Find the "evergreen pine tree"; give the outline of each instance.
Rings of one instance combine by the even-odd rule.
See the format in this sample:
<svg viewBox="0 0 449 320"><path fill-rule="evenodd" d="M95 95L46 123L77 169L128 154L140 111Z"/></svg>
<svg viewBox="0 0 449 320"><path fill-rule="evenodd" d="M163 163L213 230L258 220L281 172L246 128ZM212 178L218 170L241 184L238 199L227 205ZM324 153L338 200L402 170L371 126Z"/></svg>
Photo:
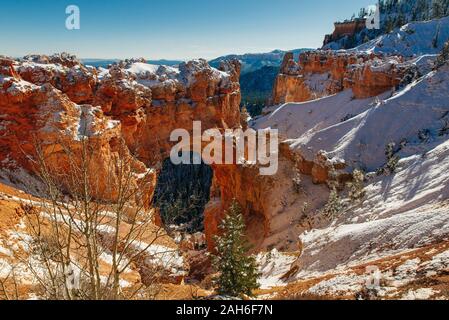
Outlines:
<svg viewBox="0 0 449 320"><path fill-rule="evenodd" d="M330 220L335 218L344 208L344 206L338 192L337 187L337 183L333 182L329 184L331 189L328 201L324 207L323 212L324 215Z"/></svg>
<svg viewBox="0 0 449 320"><path fill-rule="evenodd" d="M395 173L399 161L399 157L396 154L395 150L396 144L392 142L387 145L385 149L385 153L387 160L386 167L385 165L384 171L386 175L390 175Z"/></svg>
<svg viewBox="0 0 449 320"><path fill-rule="evenodd" d="M357 169L355 169L352 175L353 177L352 181L347 184L349 188L349 198L354 202L358 200L360 200L365 197L366 193L364 189L364 185L365 175L361 170Z"/></svg>
<svg viewBox="0 0 449 320"><path fill-rule="evenodd" d="M435 20L436 19L443 17L445 12L446 8L443 7L444 4L442 0L433 0L432 5L432 16Z"/></svg>
<svg viewBox="0 0 449 320"><path fill-rule="evenodd" d="M437 59L436 64L436 68L439 68L448 63L449 59L449 42L448 40L445 44L441 53Z"/></svg>
<svg viewBox="0 0 449 320"><path fill-rule="evenodd" d="M328 185L330 189L330 192L328 201L324 207L322 213L327 219L331 220L335 218L344 209L344 205L339 195L338 188L339 187L337 171L332 167L329 173L329 180Z"/></svg>
<svg viewBox="0 0 449 320"><path fill-rule="evenodd" d="M257 263L254 257L248 255L249 246L244 235L245 225L239 204L234 200L229 209L226 217L220 227L221 235L215 238L217 254L213 258L213 264L214 268L219 274L215 281L218 288L218 293L235 297L245 294L252 297L252 291L259 288L258 279Z"/></svg>
<svg viewBox="0 0 449 320"><path fill-rule="evenodd" d="M399 14L397 18L396 17L395 25L396 23L395 27L399 28L406 24L407 22L404 16L405 15Z"/></svg>

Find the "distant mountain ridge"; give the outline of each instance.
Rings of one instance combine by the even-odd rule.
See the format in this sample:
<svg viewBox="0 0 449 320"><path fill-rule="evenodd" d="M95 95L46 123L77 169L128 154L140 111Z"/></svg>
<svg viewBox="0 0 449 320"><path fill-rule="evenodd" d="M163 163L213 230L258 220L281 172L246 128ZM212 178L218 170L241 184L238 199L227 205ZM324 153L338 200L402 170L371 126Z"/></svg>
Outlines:
<svg viewBox="0 0 449 320"><path fill-rule="evenodd" d="M81 59L81 62L86 65L90 65L96 67L101 67L106 68L110 65L118 62L122 59ZM161 65L172 66L177 65L183 61L179 60L171 60L161 59L159 60L148 60L148 64Z"/></svg>
<svg viewBox="0 0 449 320"><path fill-rule="evenodd" d="M216 68L219 67L221 61L225 60L234 59L238 59L242 64L242 75L259 70L264 67L280 67L283 57L286 52L293 52L296 58L298 58L300 54L305 51L312 50L308 48L301 48L288 51L276 50L266 53L249 53L240 55L234 54L219 57L208 62L211 66Z"/></svg>

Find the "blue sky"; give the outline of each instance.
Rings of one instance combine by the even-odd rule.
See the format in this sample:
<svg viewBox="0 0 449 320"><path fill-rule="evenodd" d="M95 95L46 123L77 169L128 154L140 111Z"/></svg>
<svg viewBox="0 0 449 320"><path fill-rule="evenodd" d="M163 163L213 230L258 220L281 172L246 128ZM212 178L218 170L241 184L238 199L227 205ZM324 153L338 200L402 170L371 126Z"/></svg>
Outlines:
<svg viewBox="0 0 449 320"><path fill-rule="evenodd" d="M321 46L324 34L332 32L334 21L350 17L362 7L372 4L375 0L174 0L5 0L1 0L0 11L0 55L20 56L31 53L43 53L48 54L65 51L75 54L82 58L112 58L145 57L149 59L187 59L203 57L209 59L229 53L266 52L274 49L315 48ZM65 27L66 7L73 4L79 6L81 13L81 29L69 31Z"/></svg>

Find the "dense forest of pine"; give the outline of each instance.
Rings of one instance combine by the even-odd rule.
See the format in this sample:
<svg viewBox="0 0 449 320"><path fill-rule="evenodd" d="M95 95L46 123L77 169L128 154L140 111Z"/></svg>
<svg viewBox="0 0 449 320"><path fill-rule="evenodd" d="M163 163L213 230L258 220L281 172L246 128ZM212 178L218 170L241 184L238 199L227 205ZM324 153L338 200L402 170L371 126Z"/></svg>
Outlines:
<svg viewBox="0 0 449 320"><path fill-rule="evenodd" d="M449 15L449 0L380 0L379 5L381 13L381 21L385 32L390 32L395 28L400 27L409 22L414 21L423 21L441 18ZM363 8L360 13L363 14Z"/></svg>

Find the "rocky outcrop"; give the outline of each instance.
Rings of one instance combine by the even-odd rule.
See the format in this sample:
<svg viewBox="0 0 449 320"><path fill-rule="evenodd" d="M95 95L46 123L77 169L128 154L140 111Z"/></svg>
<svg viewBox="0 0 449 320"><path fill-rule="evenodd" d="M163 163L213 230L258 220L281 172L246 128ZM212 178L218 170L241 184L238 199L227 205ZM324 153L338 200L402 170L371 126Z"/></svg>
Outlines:
<svg viewBox="0 0 449 320"><path fill-rule="evenodd" d="M180 64L179 68L149 65L140 60L126 60L107 69L98 70L86 67L69 54L50 56L28 56L20 60L0 58L0 144L2 169L12 169L22 168L30 172L36 172L36 149L37 143L55 175L68 171L71 159L67 159L64 150L71 149L75 162L86 142L92 152L91 169L95 173L94 182L98 191L97 196L102 199L113 200L115 196L113 190L106 185L111 182L109 174L118 170L110 170L110 166L118 159L127 160L128 171L132 171L136 178L134 183L143 183L148 193L147 203L150 203L157 177L157 169L168 155L174 142L170 142L170 134L175 129L192 130L193 121L200 120L204 131L210 128L234 128L240 126L240 89L239 85L240 65L237 61L224 62L219 70L210 67L205 60L196 60Z"/></svg>
<svg viewBox="0 0 449 320"><path fill-rule="evenodd" d="M387 58L377 55L362 53L355 53L323 51L314 51L301 54L298 62L294 61L292 54L286 54L279 74L274 85L271 103L278 104L292 102L303 102L331 95L349 89L353 90L355 98L360 99L375 96L394 88L399 85L407 67L403 62L402 58L393 56Z"/></svg>
<svg viewBox="0 0 449 320"><path fill-rule="evenodd" d="M348 69L343 83L343 87L352 89L355 97L361 99L376 96L399 86L407 70L410 66L403 64L401 58L391 58L386 60L378 59L372 60L361 66L350 67Z"/></svg>
<svg viewBox="0 0 449 320"><path fill-rule="evenodd" d="M5 166L24 168L31 172L35 169L28 155L34 155L36 140L43 144L44 153L56 173L68 171L68 161L61 150L67 146L74 150L74 154L81 154L80 149L86 140L93 151L92 171L96 172L95 181L98 185L99 197L103 199L108 165L116 159L129 158L129 169L135 173L136 183L147 183L141 187L148 192L147 204L151 201L161 163L167 158L174 143L168 140L173 129L185 129L191 132L194 119L201 121L202 129L217 128L223 129L240 127L240 93L238 80L240 69L239 63L235 61L223 63L219 70L211 68L204 59L183 63L178 68L148 65L141 60L128 60L106 69L94 70L84 67L72 59L64 62L55 62L53 58L36 56L19 61L3 58L0 99L2 140L0 145ZM280 226L272 221L287 205L280 200L282 193L292 188L292 178L297 170L312 176L315 183L323 183L327 180L328 167L299 161L290 155L282 153L280 157L281 168L275 176L261 176L257 166L223 165L213 165L214 176L211 191L211 200L207 206L204 219L205 236L210 250L214 248L213 238L219 231L219 225L228 207L235 198L241 206L248 226L247 234L255 249L265 247L264 241ZM282 70L293 73L297 63L287 61ZM82 95L74 97L78 86L83 86ZM68 76L75 73L83 76L74 80ZM79 98L90 104L83 104L74 102ZM114 199L113 191L107 198Z"/></svg>
<svg viewBox="0 0 449 320"><path fill-rule="evenodd" d="M335 22L334 24L335 28L333 33L326 35L323 45L324 46L332 42L337 41L345 37L352 37L361 31L366 28L366 18L357 18L351 21Z"/></svg>
<svg viewBox="0 0 449 320"><path fill-rule="evenodd" d="M332 161L324 154L319 154L314 161L308 161L292 149L286 141L279 145L279 169L276 174L269 176L260 176L258 166L247 165L239 166L213 166L214 172L214 182L211 199L204 213L205 232L209 250L214 251L214 236L220 233L220 224L228 208L234 200L238 202L242 210L247 228L246 233L254 251L275 247L282 247L296 250L298 244L295 231L307 230L308 226L304 222L309 214L313 217L318 214L320 208L326 203L329 192L326 183L330 180L331 172L336 172L336 177L343 185L351 176L345 173L346 166L344 162ZM300 212L299 207L303 207L304 212ZM294 229L300 225L300 229Z"/></svg>
<svg viewBox="0 0 449 320"><path fill-rule="evenodd" d="M19 104L45 107L45 102L50 100L56 104L60 102L67 108L69 104L73 110L81 108L75 104L88 104L101 107L93 113L107 118L110 126L117 126L131 151L137 153L139 158L149 165L154 165L167 156L171 146L169 139L170 133L177 128L191 129L193 120L201 120L203 129L215 127L224 128L236 127L240 125L240 114L239 110L240 94L238 81L240 66L235 62L222 64L222 71L210 67L205 60L200 60L183 63L177 69L163 66L159 67L148 65L138 60L130 60L114 66L98 75L96 70L83 66L74 57L64 54L52 56L28 56L19 61L3 59L1 64L3 96L1 101L5 104ZM71 113L74 121L82 114ZM12 131L19 130L19 126Z"/></svg>
<svg viewBox="0 0 449 320"><path fill-rule="evenodd" d="M214 247L213 236L220 233L219 226L224 216L226 211L234 200L238 202L244 215L247 228L247 235L249 240L256 248L260 246L263 241L270 231L270 207L274 205L270 200L269 194L273 190L274 184L273 176L259 176L259 169L254 166L223 165L214 167L214 178L216 185L219 189L220 198L213 199L206 208L205 214L205 230L208 246L211 251Z"/></svg>
<svg viewBox="0 0 449 320"><path fill-rule="evenodd" d="M38 85L50 84L55 88L63 92L76 104L93 103L94 92L97 81L97 73L95 69L83 66L75 57L65 54L49 56L27 56L20 61L14 68L23 80Z"/></svg>
<svg viewBox="0 0 449 320"><path fill-rule="evenodd" d="M44 157L46 164L53 174L62 176L74 162L78 162L82 148L89 148L89 170L96 173L92 178L91 184L99 197L106 199L114 199L116 195L109 186L117 184L119 178L110 167L118 165L116 159L126 160L128 168L137 175L144 175L148 171L142 162L132 158L121 136L121 124L105 116L100 108L89 105L79 105L71 101L69 97L48 83L37 85L26 81L13 71L18 66L12 62L9 75L3 71L2 80L0 84L0 134L2 138L0 142L2 168L23 168L31 172L38 170L38 154ZM61 178L60 182L63 186L65 181ZM8 63L3 60L2 65Z"/></svg>
<svg viewBox="0 0 449 320"><path fill-rule="evenodd" d="M121 66L114 66L101 76L100 84L96 96L96 104L101 105L104 113L121 122L123 135L130 150L148 165L157 165L168 156L173 143L169 139L172 131L178 128L185 129L191 132L194 120L201 121L203 130L211 128L231 128L240 126L240 93L238 81L239 73L239 65L235 63L224 64L221 71L210 67L204 59L180 64L179 68L160 66L151 66L141 62L131 61Z"/></svg>
<svg viewBox="0 0 449 320"><path fill-rule="evenodd" d="M97 186L99 198L113 200L115 196L107 187L105 177L111 172L107 168L118 159L128 159L129 169L135 176L135 183L141 185L148 194L146 202L151 203L158 174L163 160L167 158L174 142L170 142L170 134L175 129L185 129L191 132L194 119L201 121L202 129L217 128L223 129L240 127L240 93L238 80L240 69L239 63L235 61L223 63L219 70L212 68L203 59L180 64L178 68L148 65L143 60L126 60L107 69L94 70L83 66L67 56L59 56L59 63L56 58L34 56L20 61L1 59L0 121L1 149L1 163L12 168L20 167L32 172L36 169L32 158L35 154L35 140L41 143L43 152L55 173L68 172L69 161L62 150L69 146L75 156L80 154L85 141L93 152L91 170L96 173L94 179ZM322 184L327 181L331 167L325 158L310 163L292 154L288 146L281 145L280 164L279 172L273 176L260 176L258 166L244 165L213 165L214 175L210 201L204 215L205 236L210 250L214 248L214 236L219 233L219 225L228 207L234 199L239 202L248 226L247 234L255 249L267 247L267 241L279 228L278 217L291 206L282 194L292 194L292 179L298 171L306 175L316 184ZM316 72L322 64L310 56L311 62L300 67L292 58L284 61L282 71L290 77L295 74L299 77L302 71ZM325 67L336 76L346 67L344 63L337 60L325 63ZM84 88L80 95L76 95L80 86ZM74 73L81 78L71 78ZM86 102L77 103L73 100Z"/></svg>

